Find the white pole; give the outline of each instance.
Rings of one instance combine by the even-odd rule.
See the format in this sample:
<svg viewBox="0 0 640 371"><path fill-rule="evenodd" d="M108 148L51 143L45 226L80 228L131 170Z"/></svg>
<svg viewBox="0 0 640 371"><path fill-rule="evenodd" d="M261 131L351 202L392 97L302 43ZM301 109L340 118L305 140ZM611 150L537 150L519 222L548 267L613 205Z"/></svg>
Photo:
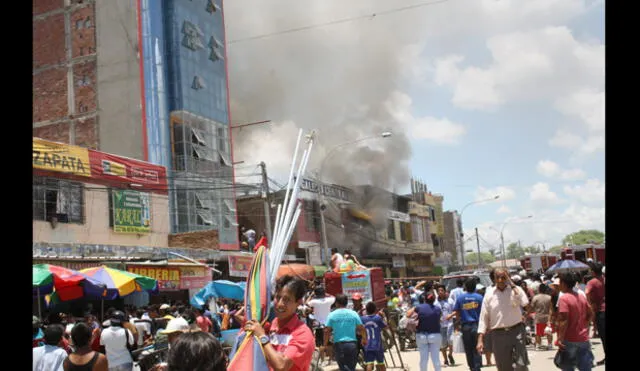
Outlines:
<svg viewBox="0 0 640 371"><path fill-rule="evenodd" d="M276 258L274 267L276 268L271 271L271 281L275 281L277 274L277 269L281 263L283 256L286 251L286 244L283 248L278 250L278 255ZM296 222L301 212L301 208L299 204L294 215L293 222L289 227L286 233L286 237L285 241L289 241L294 230L296 225L295 220Z"/></svg>
<svg viewBox="0 0 640 371"><path fill-rule="evenodd" d="M286 210L285 216L279 229L279 233L277 242L277 246L280 246L284 237L284 232L286 231L289 222L293 213L294 208L296 203L294 200L296 199L298 191L298 183L300 179L300 171L297 172L298 176L292 190L290 199L285 201L288 201L283 206ZM307 154L307 150L305 150L303 154L303 161Z"/></svg>
<svg viewBox="0 0 640 371"><path fill-rule="evenodd" d="M302 135L302 129L299 129L299 134L296 142L296 146L294 152L288 180L287 187L285 193L285 197L283 205L283 208L286 208L288 202L292 184L294 171L298 154L299 146ZM282 227L282 225L278 225L277 228L279 231Z"/></svg>
<svg viewBox="0 0 640 371"><path fill-rule="evenodd" d="M268 242L270 247L269 250L269 256L272 261L274 258L274 244L278 233L277 226L281 217L281 213L282 205L278 204L276 215L275 227L272 233L272 240Z"/></svg>

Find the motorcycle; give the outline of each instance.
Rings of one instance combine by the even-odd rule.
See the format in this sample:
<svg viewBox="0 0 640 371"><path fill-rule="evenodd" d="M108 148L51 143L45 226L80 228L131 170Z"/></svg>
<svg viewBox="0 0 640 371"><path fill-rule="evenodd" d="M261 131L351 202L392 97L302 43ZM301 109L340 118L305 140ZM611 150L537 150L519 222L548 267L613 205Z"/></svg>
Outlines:
<svg viewBox="0 0 640 371"><path fill-rule="evenodd" d="M401 352L408 348L417 349L416 336L416 331L418 323L417 315L415 314L411 317L407 317L408 306L403 306L401 309L401 319L399 320L397 329L398 341Z"/></svg>

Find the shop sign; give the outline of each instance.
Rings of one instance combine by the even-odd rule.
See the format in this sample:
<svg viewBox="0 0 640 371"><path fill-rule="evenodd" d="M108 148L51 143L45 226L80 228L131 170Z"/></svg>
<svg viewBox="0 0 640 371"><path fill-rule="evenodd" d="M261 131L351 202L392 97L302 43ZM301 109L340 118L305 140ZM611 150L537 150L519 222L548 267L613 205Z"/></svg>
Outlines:
<svg viewBox="0 0 640 371"><path fill-rule="evenodd" d="M117 184L133 184L143 190L155 191L164 193L167 192L167 180L165 167L137 160L93 150L89 150L90 168L91 177L110 183Z"/></svg>
<svg viewBox="0 0 640 371"><path fill-rule="evenodd" d="M211 270L207 267L180 267L180 289L200 289L206 286L211 279Z"/></svg>
<svg viewBox="0 0 640 371"><path fill-rule="evenodd" d="M410 223L410 218L409 214L406 214L398 211L392 210L388 210L388 216L387 214L388 219L406 223Z"/></svg>
<svg viewBox="0 0 640 371"><path fill-rule="evenodd" d="M39 138L33 138L32 151L33 149L32 160L32 164L33 168L51 171L71 174L79 176L91 177L89 157L89 153L87 149L82 147L44 140Z"/></svg>
<svg viewBox="0 0 640 371"><path fill-rule="evenodd" d="M137 266L129 265L126 271L158 280L158 286L160 290L176 290L180 289L180 269L176 267L165 267L143 266Z"/></svg>
<svg viewBox="0 0 640 371"><path fill-rule="evenodd" d="M229 275L233 277L247 277L253 260L253 256L229 256L228 259L229 271Z"/></svg>
<svg viewBox="0 0 640 371"><path fill-rule="evenodd" d="M151 229L150 198L148 193L126 190L112 190L113 204L113 219L114 223L113 230L117 233L149 233Z"/></svg>

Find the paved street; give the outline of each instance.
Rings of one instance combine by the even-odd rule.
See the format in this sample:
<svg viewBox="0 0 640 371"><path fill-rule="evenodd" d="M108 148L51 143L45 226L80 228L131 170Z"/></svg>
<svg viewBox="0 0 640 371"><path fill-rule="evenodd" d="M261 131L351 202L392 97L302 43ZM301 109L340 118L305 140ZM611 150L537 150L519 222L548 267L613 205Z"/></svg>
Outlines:
<svg viewBox="0 0 640 371"><path fill-rule="evenodd" d="M530 349L528 354L531 362L529 369L531 371L537 371L558 370L553 363L553 358L556 352L555 350L549 351L534 351ZM419 371L419 354L416 350L401 352L404 365L407 366L407 370L412 371ZM456 366L443 366L443 370L447 369L461 371L469 370L466 364L466 359L464 354L454 354L454 358L456 362ZM604 358L604 355L600 339L592 339L592 345L595 361L598 361ZM324 368L324 371L338 371L337 363L333 362L330 366ZM489 367L483 367L483 370L489 371L498 369L494 366ZM605 370L604 366L594 367L594 371ZM429 360L428 370L433 370L433 365ZM483 365L485 360L483 355Z"/></svg>

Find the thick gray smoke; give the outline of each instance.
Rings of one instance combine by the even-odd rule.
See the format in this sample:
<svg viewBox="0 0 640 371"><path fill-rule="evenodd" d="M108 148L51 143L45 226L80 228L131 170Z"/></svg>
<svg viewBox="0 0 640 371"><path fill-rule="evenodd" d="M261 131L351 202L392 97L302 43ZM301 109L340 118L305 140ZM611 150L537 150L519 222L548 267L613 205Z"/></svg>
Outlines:
<svg viewBox="0 0 640 371"><path fill-rule="evenodd" d="M370 184L390 190L406 187L409 179L408 162L411 150L402 113L397 110L399 92L406 90L406 80L411 74L408 65L419 41L424 13L410 11L252 39L253 36L269 35L284 30L319 24L403 6L412 1L312 0L226 0L225 5L225 19L227 32L231 107L233 124L272 120L271 124L252 126L234 131L235 159L251 163L265 161L271 176L283 181L287 177L298 129L317 129L318 137L306 174L312 175L322 167L322 180L348 186ZM392 138L368 140L331 150L337 145L364 137L374 136L385 131L393 132Z"/></svg>

